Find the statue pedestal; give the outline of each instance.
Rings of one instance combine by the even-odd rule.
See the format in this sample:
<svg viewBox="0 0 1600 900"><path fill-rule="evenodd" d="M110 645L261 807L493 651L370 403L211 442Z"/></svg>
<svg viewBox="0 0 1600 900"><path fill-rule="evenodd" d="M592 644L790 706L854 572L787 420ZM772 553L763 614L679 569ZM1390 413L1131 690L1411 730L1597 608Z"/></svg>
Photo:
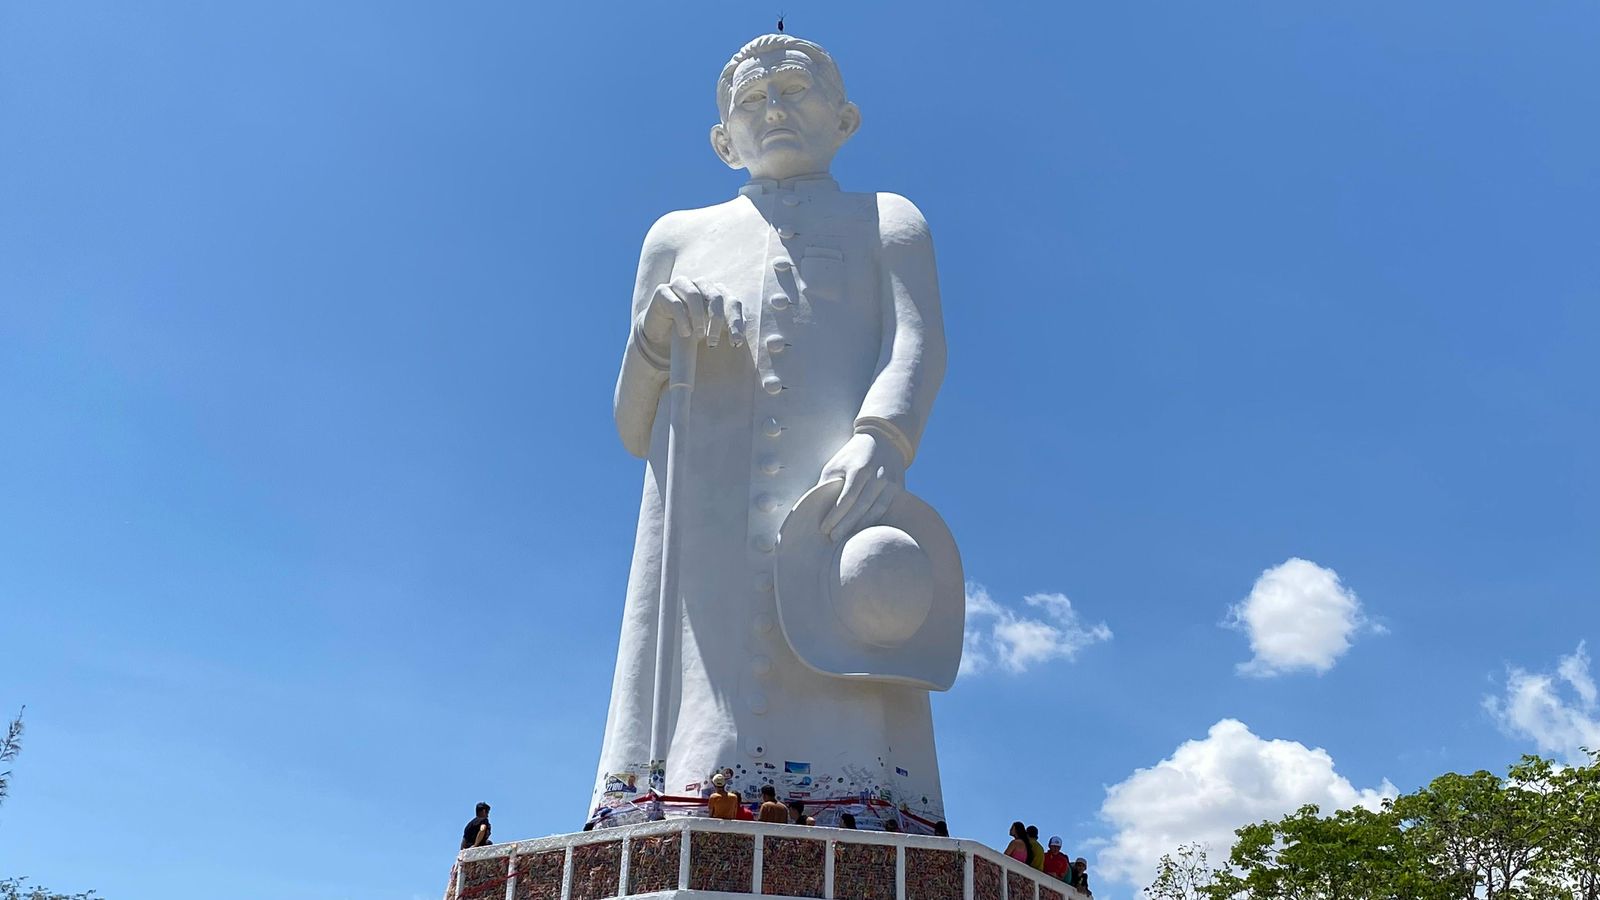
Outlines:
<svg viewBox="0 0 1600 900"><path fill-rule="evenodd" d="M733 900L761 896L815 898L819 900L1087 900L1084 894L974 841L903 834L688 817L478 848L461 852L446 900L604 900L615 897L687 900Z"/></svg>

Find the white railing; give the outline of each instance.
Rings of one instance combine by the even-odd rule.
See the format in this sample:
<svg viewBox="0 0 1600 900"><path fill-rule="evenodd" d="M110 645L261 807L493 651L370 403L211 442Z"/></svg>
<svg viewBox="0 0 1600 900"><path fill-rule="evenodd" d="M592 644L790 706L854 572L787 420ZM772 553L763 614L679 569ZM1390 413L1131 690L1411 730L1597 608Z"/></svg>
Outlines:
<svg viewBox="0 0 1600 900"><path fill-rule="evenodd" d="M810 892L783 896L810 896L828 900L1087 900L1086 894L975 841L908 834L686 817L621 827L547 837L461 851L451 892L456 900L602 900L609 897L663 898L676 894L684 900L726 900L763 892L765 844L768 839L794 839L822 843L822 873ZM840 845L865 845L894 850L892 896L883 884L874 888L852 883L835 883L835 863ZM961 868L959 891L923 884L921 870L912 874L908 890L907 854L914 849L957 853ZM748 880L738 875L746 860L742 846L729 858L696 858L695 835L750 836ZM636 850L657 858L640 860L640 873L632 872ZM659 857L664 846L667 856L677 853L675 878L668 858ZM727 864L735 864L735 876L730 882ZM983 884L975 884L977 870L984 871ZM587 871L575 872L575 860L582 863Z"/></svg>

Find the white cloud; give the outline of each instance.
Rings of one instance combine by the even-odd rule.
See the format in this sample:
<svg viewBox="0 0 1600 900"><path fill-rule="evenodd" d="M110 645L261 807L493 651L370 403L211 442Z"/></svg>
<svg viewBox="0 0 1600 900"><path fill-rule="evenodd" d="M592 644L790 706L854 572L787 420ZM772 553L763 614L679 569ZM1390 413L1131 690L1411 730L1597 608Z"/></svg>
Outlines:
<svg viewBox="0 0 1600 900"><path fill-rule="evenodd" d="M1246 599L1232 607L1226 625L1247 632L1254 658L1237 666L1241 674L1264 677L1304 670L1325 674L1350 647L1355 636L1364 629L1380 633L1384 630L1368 621L1356 594L1342 584L1336 572L1300 558L1293 558L1262 573Z"/></svg>
<svg viewBox="0 0 1600 900"><path fill-rule="evenodd" d="M1590 660L1585 643L1580 642L1575 652L1560 659L1555 674L1532 673L1518 667L1510 667L1502 696L1485 696L1484 705L1508 734L1533 741L1540 752L1555 754L1574 764L1582 764L1588 759L1581 748L1600 749L1600 713L1595 682L1590 672ZM1563 685L1575 696L1568 697Z"/></svg>
<svg viewBox="0 0 1600 900"><path fill-rule="evenodd" d="M1398 790L1386 779L1375 789L1358 789L1335 770L1334 761L1325 750L1308 748L1299 742L1261 739L1238 720L1224 719L1213 725L1204 739L1184 742L1170 757L1108 788L1099 816L1116 831L1099 853L1096 869L1105 877L1141 887L1151 882L1159 857L1193 841L1209 846L1213 858L1226 857L1238 827L1290 813L1306 804L1316 804L1325 812L1359 805L1376 810L1384 799L1398 796Z"/></svg>
<svg viewBox="0 0 1600 900"><path fill-rule="evenodd" d="M1103 622L1092 625L1084 624L1067 596L1057 593L1032 594L1025 597L1024 604L1043 613L1043 618L1031 618L1005 606L992 598L984 586L970 581L966 586L967 618L960 675L971 675L998 668L1013 674L1021 673L1036 665L1056 659L1072 660L1084 647L1112 639L1112 632Z"/></svg>
<svg viewBox="0 0 1600 900"><path fill-rule="evenodd" d="M1575 653L1560 660L1557 673L1578 693L1581 703L1586 707L1591 708L1595 706L1597 699L1597 691L1595 683L1589 672L1590 662L1586 649L1586 643L1581 641Z"/></svg>

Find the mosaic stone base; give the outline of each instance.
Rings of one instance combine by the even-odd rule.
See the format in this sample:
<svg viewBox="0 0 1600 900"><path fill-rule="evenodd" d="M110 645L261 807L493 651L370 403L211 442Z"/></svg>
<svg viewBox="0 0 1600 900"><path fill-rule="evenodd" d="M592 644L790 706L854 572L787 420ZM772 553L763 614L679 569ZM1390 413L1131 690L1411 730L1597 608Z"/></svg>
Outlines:
<svg viewBox="0 0 1600 900"><path fill-rule="evenodd" d="M565 853L561 849L543 852L519 855L516 859L517 876L515 894L515 900L560 900L565 862Z"/></svg>
<svg viewBox="0 0 1600 900"><path fill-rule="evenodd" d="M602 834L579 833L468 850L453 866L444 900L640 900L644 897L680 898L680 875L687 863L687 881L682 890L761 900L820 900L830 892L833 900L1090 900L1060 881L1010 862L983 844L859 832L849 834L788 824L659 823ZM969 874L972 894L962 897ZM762 848L756 873L758 841Z"/></svg>
<svg viewBox="0 0 1600 900"><path fill-rule="evenodd" d="M572 851L572 882L569 895L572 900L599 900L616 896L620 877L622 844L619 840L574 847Z"/></svg>
<svg viewBox="0 0 1600 900"><path fill-rule="evenodd" d="M896 847L851 843L835 843L834 894L836 900L895 900L897 892L896 864L897 852Z"/></svg>
<svg viewBox="0 0 1600 900"><path fill-rule="evenodd" d="M509 859L502 858L475 861L463 865L463 883L457 896L458 900L479 900L502 897L504 893L503 886L509 873Z"/></svg>
<svg viewBox="0 0 1600 900"><path fill-rule="evenodd" d="M962 897L964 885L963 853L956 851L932 850L912 847L906 849L906 869L905 876L906 900L948 900Z"/></svg>
<svg viewBox="0 0 1600 900"><path fill-rule="evenodd" d="M691 865L690 888L696 890L708 890L749 893L753 884L754 835L745 834L695 832L691 840Z"/></svg>
<svg viewBox="0 0 1600 900"><path fill-rule="evenodd" d="M1034 882L1027 877L1013 872L1007 872L1007 900L1034 900Z"/></svg>
<svg viewBox="0 0 1600 900"><path fill-rule="evenodd" d="M632 895L675 889L678 885L681 839L677 833L650 837L636 838L630 842L628 893Z"/></svg>
<svg viewBox="0 0 1600 900"><path fill-rule="evenodd" d="M763 845L762 894L798 897L821 898L824 894L826 841L797 838L766 837Z"/></svg>
<svg viewBox="0 0 1600 900"><path fill-rule="evenodd" d="M1002 884L1002 870L1000 866L992 861L980 858L974 858L974 900L1002 900L1003 895Z"/></svg>

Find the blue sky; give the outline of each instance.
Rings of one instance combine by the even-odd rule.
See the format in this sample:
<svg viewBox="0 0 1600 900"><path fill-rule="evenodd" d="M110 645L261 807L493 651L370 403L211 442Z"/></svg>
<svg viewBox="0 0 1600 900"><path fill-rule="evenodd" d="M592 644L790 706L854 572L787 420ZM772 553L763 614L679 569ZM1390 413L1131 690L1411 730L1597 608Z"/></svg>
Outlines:
<svg viewBox="0 0 1600 900"><path fill-rule="evenodd" d="M112 897L401 898L436 896L473 801L490 800L502 839L574 830L582 821L601 737L641 475L611 425L610 400L640 237L662 212L724 200L739 184L706 144L720 64L776 12L755 4L277 3L9 3L0 15L0 711L28 704L28 739L0 818L0 871ZM1047 4L988 7L933 3L790 5L790 29L832 49L865 121L834 167L844 187L909 195L932 222L941 269L951 371L908 484L952 524L971 579L979 666L934 703L952 831L1002 846L1011 819L1033 820L1097 866L1097 897L1130 898L1153 847L1210 835L1309 798L1364 803L1453 769L1499 768L1525 751L1561 755L1600 728L1586 645L1600 646L1600 164L1600 9L1589 3Z"/></svg>

